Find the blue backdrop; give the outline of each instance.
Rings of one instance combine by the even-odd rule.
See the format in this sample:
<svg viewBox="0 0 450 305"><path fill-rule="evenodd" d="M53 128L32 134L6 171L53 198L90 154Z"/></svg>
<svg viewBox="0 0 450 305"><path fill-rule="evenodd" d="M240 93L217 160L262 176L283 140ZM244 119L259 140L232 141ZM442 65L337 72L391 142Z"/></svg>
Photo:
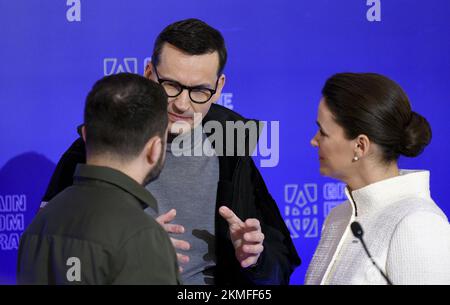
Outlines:
<svg viewBox="0 0 450 305"><path fill-rule="evenodd" d="M238 0L217 1L213 0L68 0L50 1L0 0L0 144L0 283L14 283L18 240L35 213L55 165L64 151L77 136L75 128L81 122L85 96L95 81L104 75L124 71L142 74L145 63L151 55L154 38L167 25L177 20L192 17L200 18L220 30L226 39L230 59L225 70L227 81L220 103L248 117L269 121L280 121L280 158L277 167L260 169L286 221L303 262L293 275L291 284L302 284L307 267L317 244L324 218L330 209L344 199L342 183L319 176L317 153L308 143L316 130L316 112L322 86L327 77L337 72L377 72L387 75L399 83L409 95L414 109L428 119L433 129L433 142L419 158L400 160L401 168L431 169L431 194L448 216L450 211L448 179L449 159L448 91L450 84L450 0L341 0L244 1Z"/></svg>

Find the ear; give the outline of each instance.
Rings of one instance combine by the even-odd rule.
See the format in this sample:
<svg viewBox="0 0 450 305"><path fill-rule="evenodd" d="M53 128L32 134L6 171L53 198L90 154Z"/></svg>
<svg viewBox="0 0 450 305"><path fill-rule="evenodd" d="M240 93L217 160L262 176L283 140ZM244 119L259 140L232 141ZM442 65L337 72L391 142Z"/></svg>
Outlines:
<svg viewBox="0 0 450 305"><path fill-rule="evenodd" d="M84 124L81 128L82 137L84 142L86 142L86 129Z"/></svg>
<svg viewBox="0 0 450 305"><path fill-rule="evenodd" d="M157 136L154 136L149 140L145 146L145 151L146 159L149 165L152 167L157 163L162 153L163 147L161 138Z"/></svg>
<svg viewBox="0 0 450 305"><path fill-rule="evenodd" d="M216 103L217 101L220 97L223 87L225 86L226 78L225 74L222 74L219 78L219 79L215 95L212 101L212 103Z"/></svg>
<svg viewBox="0 0 450 305"><path fill-rule="evenodd" d="M355 145L354 149L355 151L355 155L361 158L368 155L369 151L371 147L371 142L369 138L366 135L362 134L361 133L355 140Z"/></svg>
<svg viewBox="0 0 450 305"><path fill-rule="evenodd" d="M145 69L144 73L144 77L149 78L147 79L151 79L153 80L154 71L153 70L153 65L151 61L149 61L146 66Z"/></svg>

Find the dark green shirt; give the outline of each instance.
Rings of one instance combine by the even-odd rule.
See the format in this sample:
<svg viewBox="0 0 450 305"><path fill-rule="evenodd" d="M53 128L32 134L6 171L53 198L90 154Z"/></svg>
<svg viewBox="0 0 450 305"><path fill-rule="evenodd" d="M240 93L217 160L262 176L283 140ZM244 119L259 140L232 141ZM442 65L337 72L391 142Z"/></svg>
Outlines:
<svg viewBox="0 0 450 305"><path fill-rule="evenodd" d="M155 220L144 213L143 209L149 207L157 211L157 204L154 198L145 188L123 173L110 168L78 164L74 177L74 184L56 196L35 218L21 237L19 250L17 279L19 284L180 284L175 251L166 232Z"/></svg>

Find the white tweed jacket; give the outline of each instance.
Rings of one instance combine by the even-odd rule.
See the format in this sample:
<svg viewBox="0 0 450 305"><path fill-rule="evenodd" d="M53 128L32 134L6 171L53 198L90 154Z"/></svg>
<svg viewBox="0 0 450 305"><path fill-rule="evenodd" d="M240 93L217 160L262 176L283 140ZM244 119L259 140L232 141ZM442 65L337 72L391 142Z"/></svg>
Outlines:
<svg viewBox="0 0 450 305"><path fill-rule="evenodd" d="M445 215L430 197L429 182L429 171L401 170L399 176L375 183L350 193L346 190L348 200L332 210L325 221L320 241L306 274L305 283L314 285L323 284L337 285L342 284L386 284L385 280L367 256L361 244L352 234L350 224L354 221L358 221L364 229L363 239L378 265L394 284L450 284L450 226Z"/></svg>

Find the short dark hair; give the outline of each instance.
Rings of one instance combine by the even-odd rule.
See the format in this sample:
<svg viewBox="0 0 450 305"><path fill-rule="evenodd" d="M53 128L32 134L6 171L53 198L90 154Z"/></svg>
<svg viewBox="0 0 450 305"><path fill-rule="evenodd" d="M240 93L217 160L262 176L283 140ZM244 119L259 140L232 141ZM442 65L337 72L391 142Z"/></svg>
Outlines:
<svg viewBox="0 0 450 305"><path fill-rule="evenodd" d="M156 67L159 62L161 53L164 43L168 43L190 55L202 55L218 51L219 59L218 76L222 73L227 60L227 52L224 39L220 32L199 19L192 18L179 21L168 25L157 37L155 41L152 57L152 62Z"/></svg>
<svg viewBox="0 0 450 305"><path fill-rule="evenodd" d="M88 153L95 155L108 153L123 160L129 160L137 156L141 152L148 140L154 136L159 136L165 142L165 133L168 124L167 105L167 96L162 86L144 77L129 73L120 73L104 77L96 82L87 97L85 106L84 119L86 130L86 146Z"/></svg>
<svg viewBox="0 0 450 305"><path fill-rule="evenodd" d="M406 94L396 82L382 75L373 73L340 73L334 75L327 80L322 90L322 94L325 99L325 103L332 113L337 123L344 128L347 139L353 139L362 134L368 135L369 139L377 144L382 148L383 153L382 160L388 163L398 159L400 155L411 157L419 155L430 142L432 137L431 128L427 120L422 116L412 110L409 100Z"/></svg>

